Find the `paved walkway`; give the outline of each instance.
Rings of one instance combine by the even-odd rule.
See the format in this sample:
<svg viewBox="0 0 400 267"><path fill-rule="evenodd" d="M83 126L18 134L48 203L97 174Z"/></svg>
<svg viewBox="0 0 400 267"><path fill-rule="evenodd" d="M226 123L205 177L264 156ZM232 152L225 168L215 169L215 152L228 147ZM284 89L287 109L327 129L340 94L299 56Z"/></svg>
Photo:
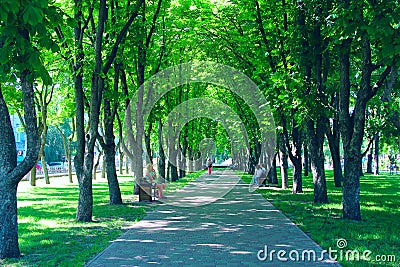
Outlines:
<svg viewBox="0 0 400 267"><path fill-rule="evenodd" d="M229 193L211 204L185 207L176 203L178 198L169 197L174 205L162 204L153 212L149 214L87 264L88 267L101 266L259 266L263 265L272 266L340 266L327 260L317 261L308 261L308 250L314 250L317 258L321 255L322 249L278 210L256 192L249 193L247 185L240 181ZM213 188L213 184L222 173L218 171L212 177L200 176L201 191L207 191L207 184ZM278 260L277 251L270 256L272 250L284 250L286 254L280 256L289 260L285 261ZM230 172L220 177L231 177L234 182L239 178ZM290 261L289 257L296 258L298 254L299 261ZM211 200L203 197L199 198L207 202ZM197 183L193 183L187 187L192 188ZM264 261L259 260L257 254L261 258L266 258ZM268 251L267 257L264 252L266 247ZM186 190L175 194L185 194ZM303 261L302 253L307 261ZM225 178L224 184L229 184ZM212 182L207 183L208 179Z"/></svg>

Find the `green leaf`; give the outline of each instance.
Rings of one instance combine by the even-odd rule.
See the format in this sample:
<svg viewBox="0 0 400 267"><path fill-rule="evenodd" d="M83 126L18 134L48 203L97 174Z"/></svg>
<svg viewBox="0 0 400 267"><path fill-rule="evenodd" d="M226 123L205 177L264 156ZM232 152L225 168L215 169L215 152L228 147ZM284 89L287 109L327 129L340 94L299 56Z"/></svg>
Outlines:
<svg viewBox="0 0 400 267"><path fill-rule="evenodd" d="M51 51L54 53L56 53L60 51L60 47L54 42L52 42L51 47Z"/></svg>
<svg viewBox="0 0 400 267"><path fill-rule="evenodd" d="M40 75L42 79L42 80L45 85L51 85L52 83L52 79L46 69L43 68L43 69L40 74L42 75Z"/></svg>
<svg viewBox="0 0 400 267"><path fill-rule="evenodd" d="M75 19L68 17L70 18L67 18L66 22L69 27L71 27L71 28L76 26L77 24Z"/></svg>
<svg viewBox="0 0 400 267"><path fill-rule="evenodd" d="M43 11L40 9L32 5L27 5L23 13L23 20L24 22L33 26L35 26L43 21Z"/></svg>
<svg viewBox="0 0 400 267"><path fill-rule="evenodd" d="M1 65L5 64L9 62L9 56L7 55L9 55L8 51L9 53L8 49L3 48L3 49L0 50L0 63Z"/></svg>
<svg viewBox="0 0 400 267"><path fill-rule="evenodd" d="M39 58L37 53L30 53L28 59L28 64L33 67L36 67L41 65Z"/></svg>
<svg viewBox="0 0 400 267"><path fill-rule="evenodd" d="M17 13L20 7L20 1L15 1L11 0L9 1L5 1L7 2L1 5L4 5L4 11L9 11L15 14Z"/></svg>

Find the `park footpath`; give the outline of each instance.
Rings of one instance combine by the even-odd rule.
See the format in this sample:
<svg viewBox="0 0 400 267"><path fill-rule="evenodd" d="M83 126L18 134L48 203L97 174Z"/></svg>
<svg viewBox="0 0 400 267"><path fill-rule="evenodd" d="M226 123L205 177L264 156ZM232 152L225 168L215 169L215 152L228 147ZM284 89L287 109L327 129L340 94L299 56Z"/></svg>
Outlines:
<svg viewBox="0 0 400 267"><path fill-rule="evenodd" d="M107 248L88 263L87 267L108 266L340 266L338 263L328 260L326 255L321 259L322 249L309 237L270 203L257 192L250 193L246 184L232 172L222 175L222 171L216 171L212 176L202 175L194 182L188 185L181 191L168 196L167 204L160 204L155 211L150 213L143 219L134 225L118 239L113 241ZM222 197L218 197L216 201L206 204L214 200L206 197L206 191L212 191L213 182L225 180L218 187L227 184L227 178L234 178L235 184L230 192ZM178 205L187 202L196 201L196 205ZM199 205L199 199L205 201L204 205ZM316 256L314 260L313 251Z"/></svg>

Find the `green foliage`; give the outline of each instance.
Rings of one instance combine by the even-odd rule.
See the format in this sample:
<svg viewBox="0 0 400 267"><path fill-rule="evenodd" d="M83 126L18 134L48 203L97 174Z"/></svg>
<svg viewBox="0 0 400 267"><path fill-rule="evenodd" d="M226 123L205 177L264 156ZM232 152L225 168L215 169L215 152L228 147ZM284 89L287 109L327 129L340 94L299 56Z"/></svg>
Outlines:
<svg viewBox="0 0 400 267"><path fill-rule="evenodd" d="M32 71L31 80L36 77L40 77L44 84L51 84L51 79L46 69L43 64L42 50L50 50L54 53L60 50L52 34L53 27L62 22L61 12L53 6L49 4L47 0L33 1L20 1L4 0L2 3L2 9L0 12L1 23L0 36L1 43L0 48L0 72L2 73L3 81L9 79L10 72L16 72L17 78L20 72L27 70Z"/></svg>
<svg viewBox="0 0 400 267"><path fill-rule="evenodd" d="M57 129L53 126L49 126L48 132L47 133L46 144L45 148L46 160L49 162L55 161L59 161L64 162L66 159L66 157L63 145L63 141L61 136ZM67 137L71 135L72 134L72 130L70 125L66 119L63 123L60 123L60 128ZM73 154L75 151L75 143L74 141L71 145L71 150Z"/></svg>
<svg viewBox="0 0 400 267"><path fill-rule="evenodd" d="M331 119L337 112L332 100L340 85L340 65L339 56L342 40L352 37L350 78L351 85L350 110L354 107L362 75L361 36L367 36L371 44L372 60L377 67L391 64L400 51L399 23L400 19L399 5L396 0L382 1L350 1L350 6L345 6L345 1L259 1L259 18L254 0L236 1L212 1L164 0L159 15L153 24L153 17L157 8L157 1L146 1L146 7L140 10L141 14L134 21L114 60L127 74L127 95L121 92L121 84L118 92L113 91L114 71L112 67L107 75L99 74L105 81L104 98L118 104L118 111L123 121L125 102L138 88L138 64L141 56L138 47L144 45L153 25L154 31L145 50L144 71L145 80L161 69L192 60L206 60L220 62L240 70L257 83L274 113L279 131L285 126L290 130L293 117L300 126L306 119L323 115ZM0 69L1 89L12 113L21 109L22 94L18 89L18 77L23 70L32 70L31 80L36 80L35 88L54 85L54 94L48 109L48 125L60 126L68 136L72 133L72 119L75 109L73 86L76 62L74 55L83 52L82 68L86 108L90 101L91 76L94 68L94 48L99 2L83 1L81 9L83 18L81 22L88 22L83 37L83 51L75 51L74 27L79 25L74 13L78 8L73 1L58 0L54 1L2 0L0 14ZM260 138L260 134L255 116L241 98L225 89L208 84L191 84L173 90L164 96L153 109L146 127L152 122L151 143L154 151L158 145L156 124L159 118L163 121L176 106L189 99L200 97L208 97L220 100L240 115L247 130L252 148ZM365 135L369 137L380 131L383 152L395 155L399 150L399 134L387 119L392 112L400 110L399 92L396 84L390 106L383 109L378 95L368 106L367 126ZM181 135L188 131L188 145L196 155L202 138L213 138L217 146L217 153L222 156L231 149L226 130L213 119L199 118L186 123ZM108 1L108 19L105 26L102 56L106 59L111 52L117 35L136 6L131 1ZM303 222L308 220L303 214L315 214L318 218L327 215L329 219L317 223L336 223L331 213L312 209L309 191L304 195L292 196L293 203L305 201L306 205L300 209ZM59 134L50 126L47 151L49 160L62 160L63 150ZM322 53L326 61L322 64L326 71L322 87L316 77L316 54ZM331 189L330 198L333 202L329 208L337 213L340 194L336 189ZM311 77L306 77L304 67L308 63L311 67ZM299 17L302 11L305 17L304 25L299 25ZM372 75L371 85L378 80L379 75ZM316 26L320 27L320 39L316 37ZM288 196L279 191L277 195L280 199ZM55 33L55 28L61 29L62 37ZM282 210L293 204L282 204ZM282 117L286 118L286 125L281 121ZM365 190L373 190L367 186Z"/></svg>

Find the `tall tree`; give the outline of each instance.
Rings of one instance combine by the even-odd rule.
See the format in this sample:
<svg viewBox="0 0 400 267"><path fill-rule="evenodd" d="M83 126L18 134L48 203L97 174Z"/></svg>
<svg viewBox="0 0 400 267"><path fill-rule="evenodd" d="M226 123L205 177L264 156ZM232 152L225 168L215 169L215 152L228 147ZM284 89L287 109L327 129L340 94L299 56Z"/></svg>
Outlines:
<svg viewBox="0 0 400 267"><path fill-rule="evenodd" d="M83 4L81 0L75 0L75 15L76 25L74 30L75 34L75 45L77 52L75 59L75 89L76 111L77 151L74 161L80 190L76 220L88 222L92 220L93 197L92 194L92 173L94 161L94 148L99 135L98 130L100 109L103 98L105 80L117 54L119 46L124 40L131 25L138 14L138 10L144 0L138 0L136 5L132 8L128 20L113 40L113 44L106 58L103 58L103 38L105 30L105 24L108 16L107 9L107 4L105 0L101 0L98 11L97 26L95 29L94 66L92 73L90 98L89 105L89 130L86 134L84 119L85 109L84 102L85 96L83 90L83 71L82 60L84 56L83 43L83 36L89 22L93 20L93 7L89 6L89 14L86 20L83 17Z"/></svg>
<svg viewBox="0 0 400 267"><path fill-rule="evenodd" d="M365 124L365 115L367 104L384 83L387 76L391 69L388 65L382 72L380 64L373 64L372 59L371 39L377 36L371 36L370 28L374 27L376 22L388 29L392 29L391 25L386 21L380 21L379 19L384 9L376 1L370 1L369 5L362 3L360 8L360 3L355 1L345 0L340 2L340 6L344 22L343 26L345 37L341 42L339 52L340 67L339 122L341 134L343 142L344 158L343 197L343 217L348 219L357 220L361 220L360 203L360 186L361 148L363 140ZM353 49L359 49L361 62L361 76L357 90L354 106L351 112L351 89L352 87L350 74L351 72L351 53ZM379 69L379 75L378 79L373 79L373 73ZM379 39L373 42L378 43ZM368 16L363 15L366 12ZM356 33L356 37L352 36Z"/></svg>
<svg viewBox="0 0 400 267"><path fill-rule="evenodd" d="M333 108L332 124L330 127L328 119L327 121L326 134L331 155L332 159L334 175L334 181L335 187L341 187L342 182L343 178L342 172L342 168L340 152L340 138L338 108L339 102L338 93L334 92L331 96L331 102L330 106Z"/></svg>
<svg viewBox="0 0 400 267"><path fill-rule="evenodd" d="M326 86L329 64L329 55L327 52L327 42L324 42L321 32L326 15L331 7L329 0L322 3L315 9L308 6L301 0L297 1L298 11L298 24L300 35L301 49L302 53L299 66L303 66L304 82L306 100L305 100L309 114L305 123L306 125L309 153L311 160L311 167L313 175L314 193L314 203L328 203L324 165L324 154L323 150L326 122L326 115L323 111L324 105L327 105L327 99ZM310 28L306 23L306 19L313 24ZM319 14L311 16L314 18L307 18L307 14ZM315 103L308 103L308 99ZM320 101L315 102L315 98Z"/></svg>
<svg viewBox="0 0 400 267"><path fill-rule="evenodd" d="M1 76L0 91L0 113L1 129L0 150L2 154L0 160L0 258L11 258L20 256L18 241L17 200L16 196L18 183L36 162L39 149L39 140L34 99L34 89L33 85L35 81L40 79L45 86L51 84L51 78L42 63L40 49L58 51L58 46L54 43L49 30L61 21L57 9L46 2L16 1L3 1L0 13L0 52L2 60L0 67ZM4 97L4 85L10 86L10 84L20 89L22 93L24 116L24 121L27 139L27 147L25 159L18 166L15 140L8 107ZM15 81L14 77L19 77Z"/></svg>
<svg viewBox="0 0 400 267"><path fill-rule="evenodd" d="M162 5L162 0L158 0L155 6L155 10L152 14L150 23L148 23L147 18L151 12L147 12L148 6L148 2L144 0L140 8L141 21L136 25L135 38L137 42L137 54L135 58L136 66L136 83L139 87L136 96L137 96L136 103L130 102L126 102L126 115L125 120L127 128L127 144L125 148L125 152L131 160L132 165L132 169L135 175L136 179L140 179L143 175L143 158L142 160L143 149L142 144L145 133L145 121L143 121L143 113L146 103L143 102L145 95L144 87L142 86L145 80L146 68L147 66L149 49L153 35L154 34ZM138 193L138 186L135 181L135 193ZM128 97L127 91L124 95ZM146 92L147 94L151 94L151 92ZM132 153L128 150L135 151ZM131 125L133 121L135 125Z"/></svg>

